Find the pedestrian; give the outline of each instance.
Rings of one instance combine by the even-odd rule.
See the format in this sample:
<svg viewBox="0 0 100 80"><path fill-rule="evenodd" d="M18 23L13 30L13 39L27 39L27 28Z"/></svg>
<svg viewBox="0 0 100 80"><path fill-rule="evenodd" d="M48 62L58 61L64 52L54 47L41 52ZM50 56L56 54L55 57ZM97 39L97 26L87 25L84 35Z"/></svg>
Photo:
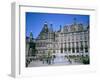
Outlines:
<svg viewBox="0 0 100 80"><path fill-rule="evenodd" d="M52 57L52 64L54 64L54 54Z"/></svg>

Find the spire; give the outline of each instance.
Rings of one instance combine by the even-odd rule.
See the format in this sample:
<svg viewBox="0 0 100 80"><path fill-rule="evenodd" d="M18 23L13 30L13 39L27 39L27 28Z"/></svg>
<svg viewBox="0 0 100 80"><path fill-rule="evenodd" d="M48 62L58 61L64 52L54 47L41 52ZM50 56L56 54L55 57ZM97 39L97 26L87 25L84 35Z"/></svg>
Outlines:
<svg viewBox="0 0 100 80"><path fill-rule="evenodd" d="M31 30L30 34L30 38L33 38L33 34Z"/></svg>
<svg viewBox="0 0 100 80"><path fill-rule="evenodd" d="M33 40L33 34L31 30L30 35L30 42L34 41Z"/></svg>
<svg viewBox="0 0 100 80"><path fill-rule="evenodd" d="M44 24L44 28L47 29L48 27L47 21L45 21Z"/></svg>
<svg viewBox="0 0 100 80"><path fill-rule="evenodd" d="M48 32L48 24L46 20L44 23L44 28L43 26L42 32Z"/></svg>
<svg viewBox="0 0 100 80"><path fill-rule="evenodd" d="M60 24L60 32L63 32L63 28Z"/></svg>
<svg viewBox="0 0 100 80"><path fill-rule="evenodd" d="M53 32L53 24L50 24L50 31Z"/></svg>

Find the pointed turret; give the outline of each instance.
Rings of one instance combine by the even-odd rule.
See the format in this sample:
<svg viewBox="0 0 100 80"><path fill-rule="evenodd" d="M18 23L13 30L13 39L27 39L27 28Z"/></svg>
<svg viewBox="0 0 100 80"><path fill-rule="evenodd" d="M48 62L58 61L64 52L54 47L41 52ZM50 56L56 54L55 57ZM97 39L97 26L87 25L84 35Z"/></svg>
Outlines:
<svg viewBox="0 0 100 80"><path fill-rule="evenodd" d="M48 25L46 21L45 22L41 31L37 38L38 39L46 39L49 29L48 31Z"/></svg>
<svg viewBox="0 0 100 80"><path fill-rule="evenodd" d="M33 40L33 34L31 30L30 35L30 42L34 41Z"/></svg>
<svg viewBox="0 0 100 80"><path fill-rule="evenodd" d="M49 31L52 32L53 32L53 24L50 24L50 26Z"/></svg>

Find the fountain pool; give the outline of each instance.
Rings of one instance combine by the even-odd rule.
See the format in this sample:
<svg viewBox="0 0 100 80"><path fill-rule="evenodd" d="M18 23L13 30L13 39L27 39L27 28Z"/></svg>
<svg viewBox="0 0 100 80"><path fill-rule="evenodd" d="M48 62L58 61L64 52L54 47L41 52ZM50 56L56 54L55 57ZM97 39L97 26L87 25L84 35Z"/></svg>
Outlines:
<svg viewBox="0 0 100 80"><path fill-rule="evenodd" d="M68 58L64 56L68 56L67 55L66 53L56 53L52 55L56 55L55 56L53 63L56 64L61 64L59 63L63 64L61 63L67 63L65 64L69 63Z"/></svg>

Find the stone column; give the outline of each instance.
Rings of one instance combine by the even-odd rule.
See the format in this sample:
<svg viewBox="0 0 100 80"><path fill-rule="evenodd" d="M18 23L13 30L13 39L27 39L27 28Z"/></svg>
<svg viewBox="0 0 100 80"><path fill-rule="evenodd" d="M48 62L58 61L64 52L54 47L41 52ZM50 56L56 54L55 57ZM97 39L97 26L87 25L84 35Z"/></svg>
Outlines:
<svg viewBox="0 0 100 80"><path fill-rule="evenodd" d="M85 41L83 41L83 55L85 55Z"/></svg>
<svg viewBox="0 0 100 80"><path fill-rule="evenodd" d="M76 49L76 42L74 42L74 44L75 54L77 54Z"/></svg>
<svg viewBox="0 0 100 80"><path fill-rule="evenodd" d="M78 42L79 50L79 55L81 55L80 51L80 47L81 47L80 41Z"/></svg>
<svg viewBox="0 0 100 80"><path fill-rule="evenodd" d="M72 42L70 42L70 48L71 48L70 52L72 55Z"/></svg>

